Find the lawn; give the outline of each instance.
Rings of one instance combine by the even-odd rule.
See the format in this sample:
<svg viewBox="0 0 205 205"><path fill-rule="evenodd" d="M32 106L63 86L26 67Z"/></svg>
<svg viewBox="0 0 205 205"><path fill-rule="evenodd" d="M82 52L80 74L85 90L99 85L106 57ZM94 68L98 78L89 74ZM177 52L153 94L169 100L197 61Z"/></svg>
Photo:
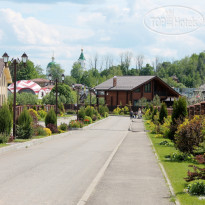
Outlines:
<svg viewBox="0 0 205 205"><path fill-rule="evenodd" d="M172 162L166 159L165 156L171 154L169 153L178 152L175 148L173 144L169 139L161 138L157 138L156 139L155 134L148 133L149 138L150 138L157 153L159 159L164 167L165 170L168 176L174 190L175 194L181 205L200 205L205 204L205 200L201 200L197 197L195 196L191 196L187 193L185 191L186 186L188 183L183 179L187 176L187 172L190 168L193 172L192 168L187 167L190 165L194 165L194 163L186 162ZM160 141L161 142L165 140L168 141L170 145L169 146L163 145L159 145ZM145 121L145 126L147 130L149 130L149 126ZM204 167L204 165L198 165L196 166L203 167Z"/></svg>

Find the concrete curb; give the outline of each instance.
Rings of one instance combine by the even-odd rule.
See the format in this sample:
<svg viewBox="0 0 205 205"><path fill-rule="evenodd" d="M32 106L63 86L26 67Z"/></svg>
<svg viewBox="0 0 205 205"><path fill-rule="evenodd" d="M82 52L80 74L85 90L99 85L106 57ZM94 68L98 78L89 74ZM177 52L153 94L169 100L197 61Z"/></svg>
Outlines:
<svg viewBox="0 0 205 205"><path fill-rule="evenodd" d="M55 135L53 135L46 137L38 139L34 139L26 142L15 144L0 148L0 155L7 152L12 151L19 150L19 149L31 147L31 146L43 143L52 139L58 138L65 137L72 134L74 132L72 131L85 130L98 124L109 118L108 116L107 118L100 120L95 123L89 125L83 128L80 128L76 130L72 130L67 132Z"/></svg>
<svg viewBox="0 0 205 205"><path fill-rule="evenodd" d="M26 142L16 144L5 147L0 148L0 155L7 152L17 150L24 148L27 148L32 146L35 145L43 143L52 139L64 137L73 133L73 131L69 131L69 132L62 133L57 135L53 135L46 137L38 139L34 139Z"/></svg>
<svg viewBox="0 0 205 205"><path fill-rule="evenodd" d="M174 190L168 177L163 165L162 165L161 161L160 161L155 148L150 138L147 134L146 132L146 134L150 142L156 158L161 169L167 183L170 191L171 193L175 198L175 203L176 205L180 205L180 203L176 197Z"/></svg>

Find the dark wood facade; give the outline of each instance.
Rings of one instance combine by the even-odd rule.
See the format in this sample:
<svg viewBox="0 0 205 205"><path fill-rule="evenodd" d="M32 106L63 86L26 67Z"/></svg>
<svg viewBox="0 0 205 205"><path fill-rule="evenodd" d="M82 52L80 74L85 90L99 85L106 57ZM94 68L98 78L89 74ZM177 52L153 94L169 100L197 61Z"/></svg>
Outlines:
<svg viewBox="0 0 205 205"><path fill-rule="evenodd" d="M158 77L155 77L150 80L143 83L132 89L128 90L123 90L102 89L98 89L98 97L104 97L105 99L105 103L109 106L116 106L120 105L124 106L130 103L134 106L135 106L138 101L143 97L147 99L148 101L152 101L155 95L157 95L160 97L161 101L173 101L174 98L178 98L180 95L173 89Z"/></svg>

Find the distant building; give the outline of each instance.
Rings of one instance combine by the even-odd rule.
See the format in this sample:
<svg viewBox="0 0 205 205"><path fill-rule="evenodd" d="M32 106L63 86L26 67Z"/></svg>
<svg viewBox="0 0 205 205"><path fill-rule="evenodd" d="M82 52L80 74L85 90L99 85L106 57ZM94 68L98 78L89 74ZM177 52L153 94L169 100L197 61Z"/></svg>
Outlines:
<svg viewBox="0 0 205 205"><path fill-rule="evenodd" d="M12 79L10 73L9 67L5 66L3 59L0 59L0 106L6 101L8 96L8 92L7 87L9 83L12 83Z"/></svg>
<svg viewBox="0 0 205 205"><path fill-rule="evenodd" d="M109 106L116 106L120 105L124 106L130 102L134 106L136 106L138 101L143 97L147 99L148 101L152 101L155 95L159 96L161 101L165 101L170 106L173 102L174 98L177 98L181 95L177 92L166 83L158 77L156 76L116 76L102 83L95 87L97 94L98 97L104 97L105 99L105 103Z"/></svg>
<svg viewBox="0 0 205 205"><path fill-rule="evenodd" d="M85 69L85 62L86 60L83 53L83 49L81 49L81 53L79 58L78 61L80 64L82 69L83 68L84 71Z"/></svg>
<svg viewBox="0 0 205 205"><path fill-rule="evenodd" d="M56 66L56 62L53 60L55 60L54 56L50 59L52 59L52 61L48 63L46 70L46 75L47 77L50 73L49 72L50 68Z"/></svg>
<svg viewBox="0 0 205 205"><path fill-rule="evenodd" d="M42 87L44 87L48 85L49 85L50 81L47 79L39 78L35 78L37 79L32 79L32 81L36 83Z"/></svg>

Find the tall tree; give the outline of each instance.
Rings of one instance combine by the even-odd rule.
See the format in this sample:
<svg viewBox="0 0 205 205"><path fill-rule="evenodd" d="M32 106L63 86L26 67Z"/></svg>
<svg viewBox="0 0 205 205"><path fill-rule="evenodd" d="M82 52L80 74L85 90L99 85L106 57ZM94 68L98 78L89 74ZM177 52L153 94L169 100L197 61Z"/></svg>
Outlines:
<svg viewBox="0 0 205 205"><path fill-rule="evenodd" d="M75 79L77 83L80 83L81 79L83 75L83 68L81 68L81 65L77 62L76 61L73 65L71 72L71 76Z"/></svg>

